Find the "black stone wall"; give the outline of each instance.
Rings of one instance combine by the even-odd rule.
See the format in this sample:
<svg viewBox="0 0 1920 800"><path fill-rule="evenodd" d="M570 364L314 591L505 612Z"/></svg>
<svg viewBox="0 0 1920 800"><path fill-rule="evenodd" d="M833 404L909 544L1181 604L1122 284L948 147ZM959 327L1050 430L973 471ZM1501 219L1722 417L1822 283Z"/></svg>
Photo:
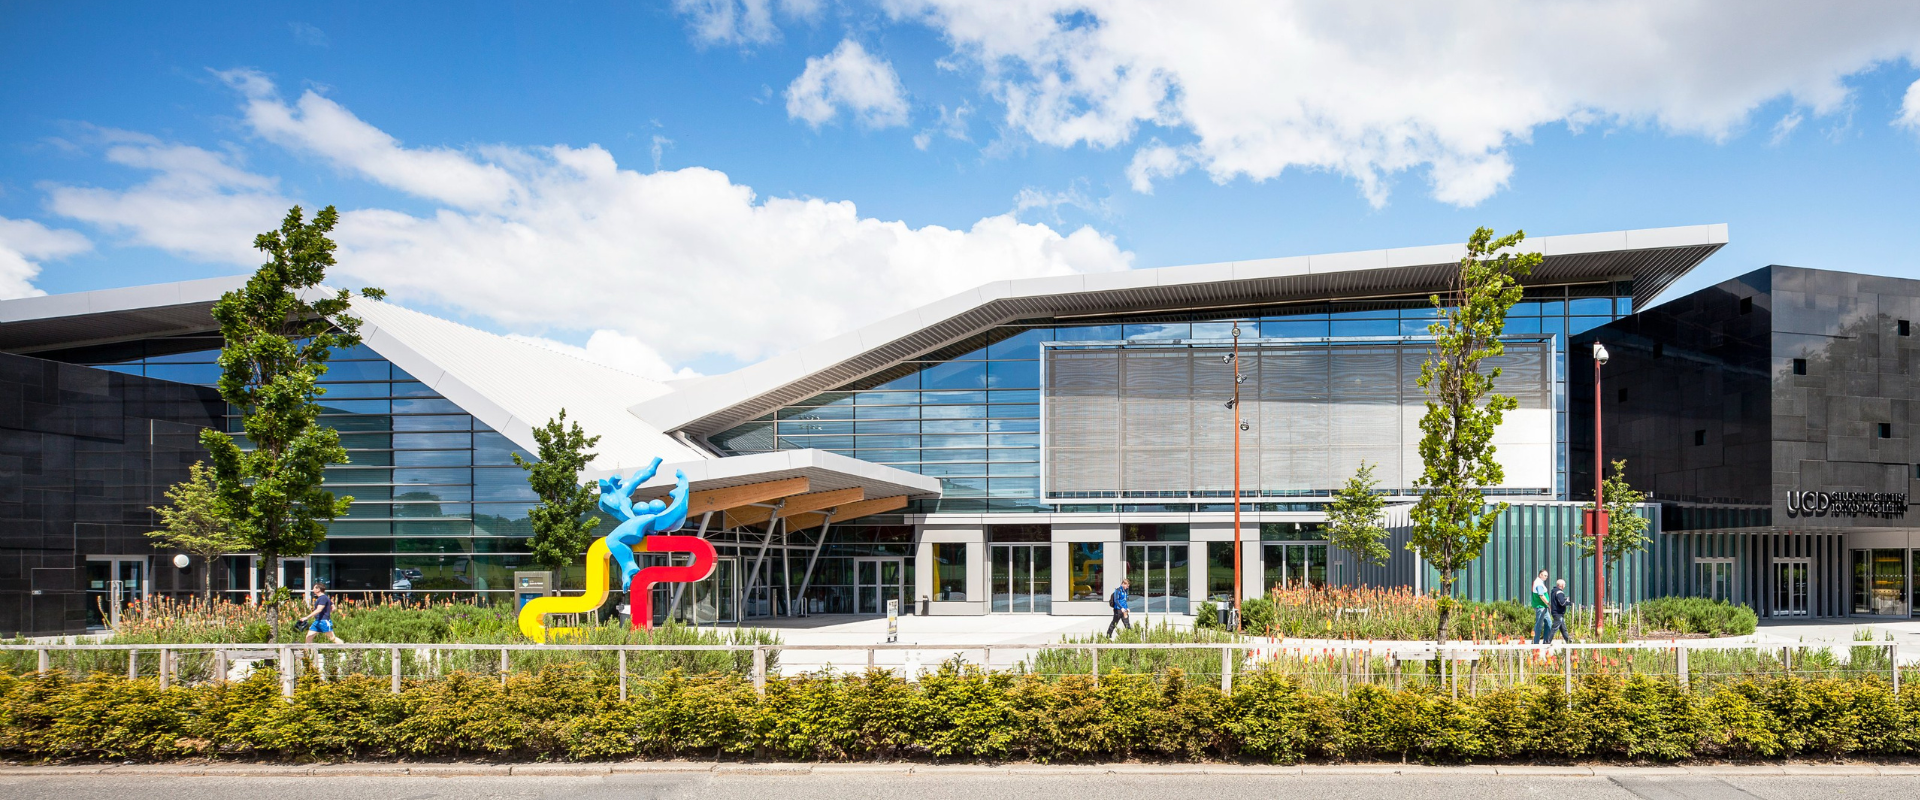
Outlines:
<svg viewBox="0 0 1920 800"><path fill-rule="evenodd" d="M1569 352L1570 486L1574 499L1591 500L1593 480L1593 340L1603 342L1613 357L1603 372L1601 399L1605 458L1627 458L1629 481L1661 502L1667 530L1758 528L1805 530L1908 528L1920 523L1915 514L1804 514L1788 508L1787 497L1794 492L1906 494L1910 503L1920 485L1920 438L1914 404L1920 400L1920 281L1771 265L1576 336Z"/></svg>
<svg viewBox="0 0 1920 800"><path fill-rule="evenodd" d="M85 633L88 613L84 566L88 555L147 556L146 576L153 594L183 593L198 588L205 565L197 563L183 572L170 564L172 553L156 550L145 536L156 522L149 507L163 503L165 488L187 477L189 465L205 456L197 440L199 429L218 425L224 405L211 389L15 355L0 353L0 636Z"/></svg>

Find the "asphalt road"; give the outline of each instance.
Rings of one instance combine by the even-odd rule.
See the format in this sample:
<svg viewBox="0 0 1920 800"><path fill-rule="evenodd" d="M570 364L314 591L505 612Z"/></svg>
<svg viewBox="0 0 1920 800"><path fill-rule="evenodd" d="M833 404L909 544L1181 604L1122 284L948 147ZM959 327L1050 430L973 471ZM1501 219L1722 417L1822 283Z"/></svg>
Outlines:
<svg viewBox="0 0 1920 800"><path fill-rule="evenodd" d="M1444 771L1412 774L1311 772L1306 774L1213 773L1163 774L981 770L892 771L820 771L809 774L719 774L708 772L618 774L594 776L321 776L299 777L217 776L183 777L136 773L93 775L0 775L0 797L75 800L122 800L126 798L191 798L195 800L359 800L459 798L552 798L559 800L682 798L706 800L986 800L1141 799L1306 798L1313 800L1422 800L1444 798L1582 800L1586 798L1742 800L1749 798L1883 798L1920 796L1920 775L1870 775L1686 774L1620 771L1587 776L1494 774L1486 772Z"/></svg>

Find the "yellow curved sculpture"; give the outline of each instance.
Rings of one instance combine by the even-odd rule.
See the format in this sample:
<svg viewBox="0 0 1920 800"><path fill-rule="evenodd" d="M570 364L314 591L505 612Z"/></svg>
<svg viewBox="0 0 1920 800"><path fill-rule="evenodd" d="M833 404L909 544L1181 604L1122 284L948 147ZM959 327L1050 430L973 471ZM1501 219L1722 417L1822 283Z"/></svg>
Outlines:
<svg viewBox="0 0 1920 800"><path fill-rule="evenodd" d="M551 643L547 637L549 633L557 637L580 634L579 628L548 628L544 623L547 614L578 614L596 611L603 605L610 591L609 572L610 551L604 538L594 540L586 556L586 580L587 592L576 596L541 597L530 601L521 609L519 617L520 630L528 639L541 643Z"/></svg>

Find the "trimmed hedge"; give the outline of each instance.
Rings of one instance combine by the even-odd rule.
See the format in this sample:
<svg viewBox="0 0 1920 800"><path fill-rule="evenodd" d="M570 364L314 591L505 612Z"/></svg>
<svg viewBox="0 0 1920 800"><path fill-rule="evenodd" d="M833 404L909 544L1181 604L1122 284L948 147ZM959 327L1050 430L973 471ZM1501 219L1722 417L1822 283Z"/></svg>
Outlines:
<svg viewBox="0 0 1920 800"><path fill-rule="evenodd" d="M1751 634L1757 629L1757 613L1748 606L1694 597L1660 597L1641 602L1633 607L1644 626L1659 630L1683 633L1702 633L1714 636L1738 636Z"/></svg>
<svg viewBox="0 0 1920 800"><path fill-rule="evenodd" d="M62 675L0 675L0 753L32 759L164 759L219 755L301 761L374 757L592 759L756 756L790 760L908 759L1079 761L1128 759L1296 761L1402 759L1432 762L1583 759L1669 761L1693 758L1920 754L1920 692L1894 693L1884 681L1786 678L1732 683L1694 693L1646 676L1589 676L1576 684L1571 711L1557 679L1472 697L1363 685L1342 696L1309 692L1277 672L1249 673L1229 696L1178 675L1039 678L947 668L912 683L884 674L770 680L764 698L740 677L668 677L634 682L628 703L606 675L563 665L507 681L463 674L409 684L396 695L380 677L301 682L291 703L283 700L271 670L240 683L159 689L156 681L99 674L81 681Z"/></svg>

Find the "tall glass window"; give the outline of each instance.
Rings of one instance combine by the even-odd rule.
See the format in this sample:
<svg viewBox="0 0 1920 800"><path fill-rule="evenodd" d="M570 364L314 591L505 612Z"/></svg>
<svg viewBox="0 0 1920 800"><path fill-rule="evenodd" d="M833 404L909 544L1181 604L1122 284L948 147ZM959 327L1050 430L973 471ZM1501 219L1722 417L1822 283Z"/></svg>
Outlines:
<svg viewBox="0 0 1920 800"><path fill-rule="evenodd" d="M967 597L966 581L967 561L967 543L937 543L933 545L934 565L934 601L965 601Z"/></svg>
<svg viewBox="0 0 1920 800"><path fill-rule="evenodd" d="M1098 601L1104 599L1105 544L1097 542L1076 542L1068 545L1069 560L1071 572L1069 579L1069 599L1076 601Z"/></svg>
<svg viewBox="0 0 1920 800"><path fill-rule="evenodd" d="M1207 542L1207 575L1208 599L1215 602L1232 602L1235 592L1233 583L1234 571L1234 542Z"/></svg>

